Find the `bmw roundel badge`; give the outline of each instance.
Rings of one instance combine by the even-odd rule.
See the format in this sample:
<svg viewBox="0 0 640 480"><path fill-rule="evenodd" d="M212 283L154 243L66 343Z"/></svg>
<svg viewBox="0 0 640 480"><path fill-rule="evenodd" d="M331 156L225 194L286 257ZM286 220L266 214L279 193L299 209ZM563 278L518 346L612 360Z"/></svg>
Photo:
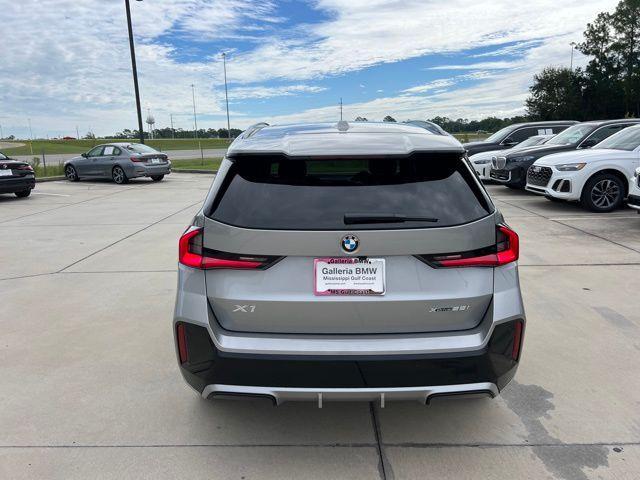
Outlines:
<svg viewBox="0 0 640 480"><path fill-rule="evenodd" d="M357 236L350 234L344 236L341 241L341 245L343 250L348 253L353 253L358 249L359 245L359 240Z"/></svg>

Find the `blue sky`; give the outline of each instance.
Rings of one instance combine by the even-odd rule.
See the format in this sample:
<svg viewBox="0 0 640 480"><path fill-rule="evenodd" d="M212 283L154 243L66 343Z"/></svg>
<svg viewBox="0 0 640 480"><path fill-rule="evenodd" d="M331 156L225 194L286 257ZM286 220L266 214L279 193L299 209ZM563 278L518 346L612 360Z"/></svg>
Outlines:
<svg viewBox="0 0 640 480"><path fill-rule="evenodd" d="M190 84L195 84L199 127L221 127L226 124L221 52L229 52L227 61L232 126L242 128L254 122L332 121L338 119L338 101L343 98L346 119L362 116L378 121L388 114L400 120L444 115L455 118L481 118L489 115L508 116L523 113L523 103L534 74L547 65L569 65L572 41L580 41L586 23L593 20L598 12L615 8L616 1L533 0L525 3L509 1L353 0L278 1L216 0L146 0L132 3L143 107L154 115L158 126L168 126L171 113L178 128L193 129ZM100 136L135 126L135 112L123 2L119 0L27 0L20 2L0 0L5 35L0 45L0 122L4 135L28 136L27 119L31 119L35 137L74 135L76 126L84 133L90 129ZM576 53L574 64L582 65L587 60Z"/></svg>

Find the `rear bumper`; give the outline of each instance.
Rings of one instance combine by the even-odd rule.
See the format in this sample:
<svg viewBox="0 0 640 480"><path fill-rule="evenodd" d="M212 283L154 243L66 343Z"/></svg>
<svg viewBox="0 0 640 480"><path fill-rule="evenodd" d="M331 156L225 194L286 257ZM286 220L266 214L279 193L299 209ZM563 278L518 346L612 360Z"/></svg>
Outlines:
<svg viewBox="0 0 640 480"><path fill-rule="evenodd" d="M176 334L176 351L181 372L187 382L199 393L205 396L226 394L267 396L277 402L288 400L316 400L319 393L326 399L378 399L384 393L387 399L412 399L426 401L435 395L492 392L495 396L515 375L519 358L513 359L517 321L524 327L525 317L520 291L516 263L494 269L494 293L492 302L480 324L469 330L417 334L333 335L242 333L225 331L217 321L208 302L204 272L180 265L174 320L174 333L184 324L184 345L188 352L188 361L181 362Z"/></svg>
<svg viewBox="0 0 640 480"><path fill-rule="evenodd" d="M0 193L13 193L30 189L33 189L35 186L35 177L32 175L28 177L16 178L5 178L0 180Z"/></svg>
<svg viewBox="0 0 640 480"><path fill-rule="evenodd" d="M134 165L130 177L149 177L161 175L167 175L171 173L171 164L157 165L145 165Z"/></svg>
<svg viewBox="0 0 640 480"><path fill-rule="evenodd" d="M486 347L477 350L457 353L410 356L396 355L352 357L330 357L322 356L306 357L225 354L215 347L206 328L184 322L185 343L189 359L179 366L186 381L205 398L211 395L243 395L266 396L278 403L288 400L319 400L318 393L326 399L359 400L376 400L383 394L387 400L415 400L426 402L435 395L453 395L479 393L495 396L515 375L522 336L516 333L516 320L496 326Z"/></svg>

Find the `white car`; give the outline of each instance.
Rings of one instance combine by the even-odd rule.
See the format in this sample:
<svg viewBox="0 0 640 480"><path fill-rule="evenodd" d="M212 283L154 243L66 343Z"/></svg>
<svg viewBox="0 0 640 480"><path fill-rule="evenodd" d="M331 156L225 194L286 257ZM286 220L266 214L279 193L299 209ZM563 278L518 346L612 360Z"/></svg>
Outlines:
<svg viewBox="0 0 640 480"><path fill-rule="evenodd" d="M595 212L610 212L621 206L624 199L630 192L630 184L629 179L640 165L640 125L627 128L607 138L589 150L576 150L551 155L540 158L528 169L526 190L538 194L544 195L548 198L581 202L584 207Z"/></svg>
<svg viewBox="0 0 640 480"><path fill-rule="evenodd" d="M469 160L481 180L490 180L489 174L491 167L491 161L492 157L498 154L502 155L506 153L511 153L521 149L535 146L543 144L555 135L536 135L526 139L510 149L504 150L492 150L478 153L470 156Z"/></svg>
<svg viewBox="0 0 640 480"><path fill-rule="evenodd" d="M640 215L640 168L636 168L634 175L629 180L630 184L628 200L627 203L629 207L635 209Z"/></svg>

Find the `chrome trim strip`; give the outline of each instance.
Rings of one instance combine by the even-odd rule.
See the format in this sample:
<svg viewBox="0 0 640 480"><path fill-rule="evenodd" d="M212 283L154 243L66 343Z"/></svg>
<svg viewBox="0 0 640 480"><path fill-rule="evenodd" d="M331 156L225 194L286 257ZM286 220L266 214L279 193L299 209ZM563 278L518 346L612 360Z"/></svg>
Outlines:
<svg viewBox="0 0 640 480"><path fill-rule="evenodd" d="M627 206L630 208L640 211L640 205L635 205L627 203Z"/></svg>
<svg viewBox="0 0 640 480"><path fill-rule="evenodd" d="M239 395L271 397L277 405L287 401L316 401L321 409L323 401L372 401L379 400L384 408L384 401L417 401L424 404L428 402L430 398L435 396L487 394L495 398L499 393L499 389L494 383L484 382L480 383L416 387L376 388L307 388L285 387L272 387L212 384L206 386L202 392L202 397L206 399L211 395Z"/></svg>

